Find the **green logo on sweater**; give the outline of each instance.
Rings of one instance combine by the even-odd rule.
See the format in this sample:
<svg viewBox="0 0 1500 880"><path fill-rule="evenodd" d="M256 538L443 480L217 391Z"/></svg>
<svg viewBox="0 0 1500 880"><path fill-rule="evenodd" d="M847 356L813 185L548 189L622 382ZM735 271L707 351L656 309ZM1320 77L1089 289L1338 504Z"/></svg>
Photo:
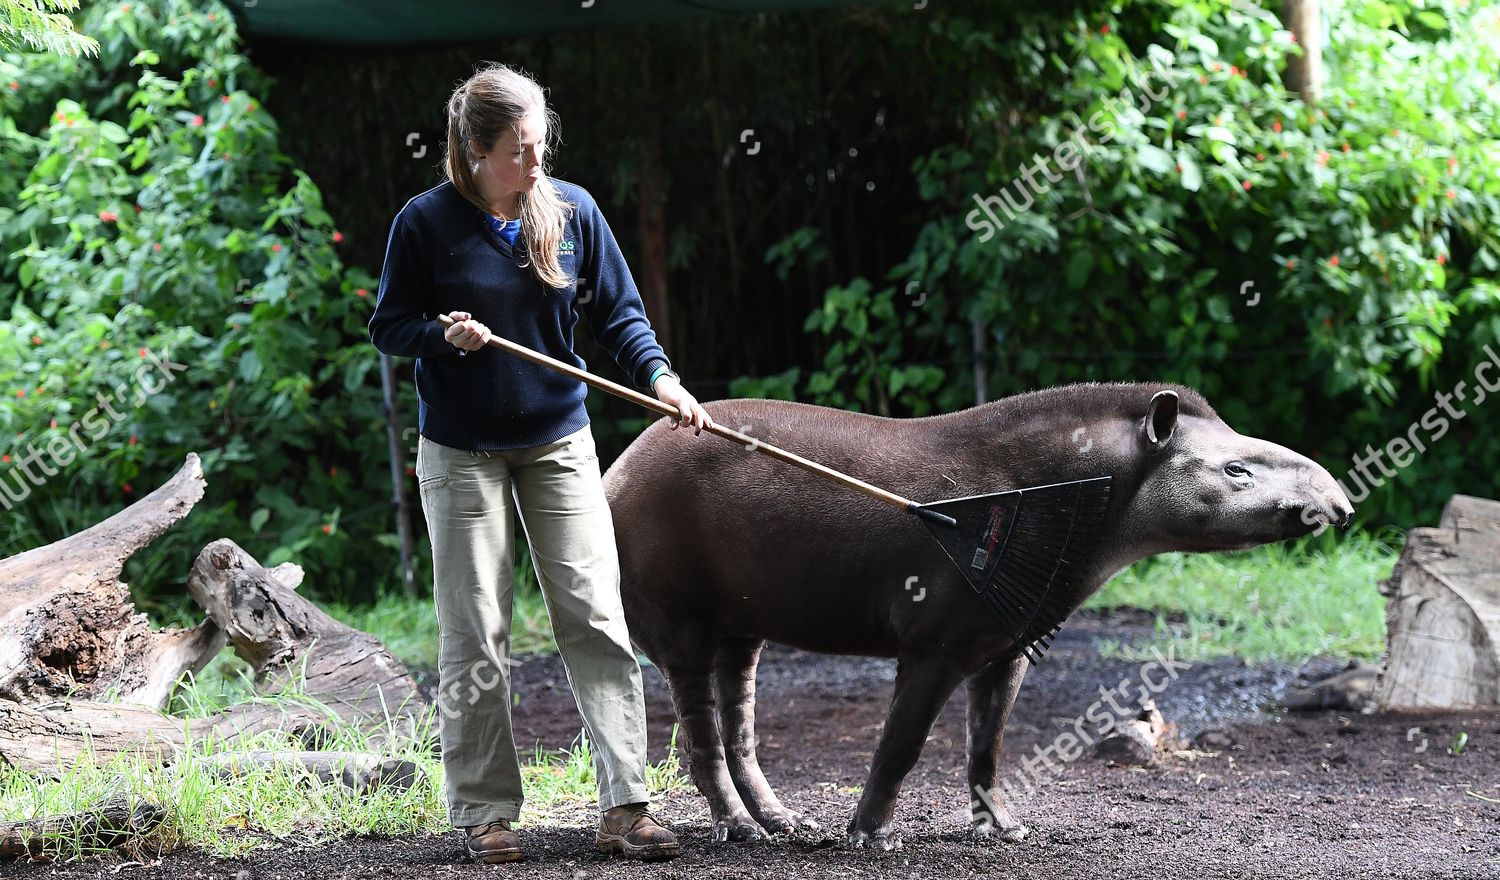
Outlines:
<svg viewBox="0 0 1500 880"><path fill-rule="evenodd" d="M573 255L575 252L575 244L573 240L567 240L560 242L557 253L559 255Z"/></svg>

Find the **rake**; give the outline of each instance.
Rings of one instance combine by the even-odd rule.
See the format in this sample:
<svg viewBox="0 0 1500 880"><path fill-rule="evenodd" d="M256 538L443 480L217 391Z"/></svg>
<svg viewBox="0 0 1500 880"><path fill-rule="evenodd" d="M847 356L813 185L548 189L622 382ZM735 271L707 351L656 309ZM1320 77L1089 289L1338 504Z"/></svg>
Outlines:
<svg viewBox="0 0 1500 880"><path fill-rule="evenodd" d="M714 424L706 431L864 494L917 516L1024 655L1036 665L1070 612L1077 588L1097 550L1104 528L1111 481L1108 476L925 503L917 502L725 426ZM487 344L674 419L680 418L676 407L493 334ZM455 322L445 314L437 316L445 327Z"/></svg>

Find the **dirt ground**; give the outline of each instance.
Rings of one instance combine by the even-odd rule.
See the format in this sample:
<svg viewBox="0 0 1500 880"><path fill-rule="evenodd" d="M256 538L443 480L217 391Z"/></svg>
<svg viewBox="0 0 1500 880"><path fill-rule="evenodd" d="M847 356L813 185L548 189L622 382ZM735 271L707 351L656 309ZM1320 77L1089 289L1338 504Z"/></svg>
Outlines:
<svg viewBox="0 0 1500 880"><path fill-rule="evenodd" d="M1288 686L1339 671L1338 662L1320 660L1303 668L1219 661L1183 668L1154 699L1188 739L1208 730L1222 731L1231 743L1216 754L1179 755L1150 770L1113 767L1086 755L1036 778L1036 790L1011 808L1032 833L1018 845L970 838L964 767L962 690L948 703L903 791L897 813L905 847L890 854L848 849L840 842L885 716L894 673L894 661L809 655L777 647L768 649L760 670L760 762L785 803L822 823L828 841L712 844L706 807L695 791L676 794L655 806L684 842L681 858L652 866L594 855L587 811L548 827L521 826L527 862L485 867L466 862L458 833L398 839L354 839L317 847L285 848L227 862L184 851L149 865L0 865L0 875L22 878L116 876L257 880L346 877L411 878L508 875L518 878L863 877L964 878L1190 877L1197 878L1500 878L1500 805L1477 797L1500 799L1500 711L1414 714L1286 713L1274 704ZM1099 687L1140 680L1142 662L1101 659L1094 645L1100 637L1126 638L1148 632L1137 619L1084 615L1071 621L1041 667L1029 673L1006 736L1009 765L1055 739L1100 699ZM523 746L566 747L581 725L558 658L537 656L514 670L516 738ZM656 669L646 668L653 760L664 757L673 720L667 691ZM1468 742L1457 756L1448 749L1462 730Z"/></svg>

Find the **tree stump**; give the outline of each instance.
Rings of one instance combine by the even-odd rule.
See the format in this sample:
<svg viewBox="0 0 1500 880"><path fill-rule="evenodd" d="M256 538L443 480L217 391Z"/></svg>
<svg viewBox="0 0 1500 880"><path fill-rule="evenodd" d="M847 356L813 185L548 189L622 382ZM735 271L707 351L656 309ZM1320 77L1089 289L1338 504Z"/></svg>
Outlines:
<svg viewBox="0 0 1500 880"><path fill-rule="evenodd" d="M1500 704L1500 502L1459 495L1449 500L1438 527L1412 529L1390 578L1380 583L1381 592L1387 596L1387 646L1378 687L1379 708L1466 708Z"/></svg>
<svg viewBox="0 0 1500 880"><path fill-rule="evenodd" d="M165 706L173 685L184 672L201 670L225 645L224 636L211 621L189 630L153 630L144 614L135 613L127 585L119 580L126 561L185 516L204 493L205 483L198 455L190 453L180 471L164 485L112 517L63 540L0 561L0 688L0 699L28 702L70 697L132 703L158 708Z"/></svg>

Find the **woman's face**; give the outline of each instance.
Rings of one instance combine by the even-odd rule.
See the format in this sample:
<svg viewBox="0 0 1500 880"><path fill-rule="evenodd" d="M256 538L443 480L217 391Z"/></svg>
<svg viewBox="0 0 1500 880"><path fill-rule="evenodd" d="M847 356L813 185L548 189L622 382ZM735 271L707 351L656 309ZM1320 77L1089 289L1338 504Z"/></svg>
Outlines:
<svg viewBox="0 0 1500 880"><path fill-rule="evenodd" d="M515 131L505 130L480 160L479 174L488 176L499 190L507 194L530 190L540 178L542 173L541 166L545 156L546 119L540 111L534 111L520 119Z"/></svg>

